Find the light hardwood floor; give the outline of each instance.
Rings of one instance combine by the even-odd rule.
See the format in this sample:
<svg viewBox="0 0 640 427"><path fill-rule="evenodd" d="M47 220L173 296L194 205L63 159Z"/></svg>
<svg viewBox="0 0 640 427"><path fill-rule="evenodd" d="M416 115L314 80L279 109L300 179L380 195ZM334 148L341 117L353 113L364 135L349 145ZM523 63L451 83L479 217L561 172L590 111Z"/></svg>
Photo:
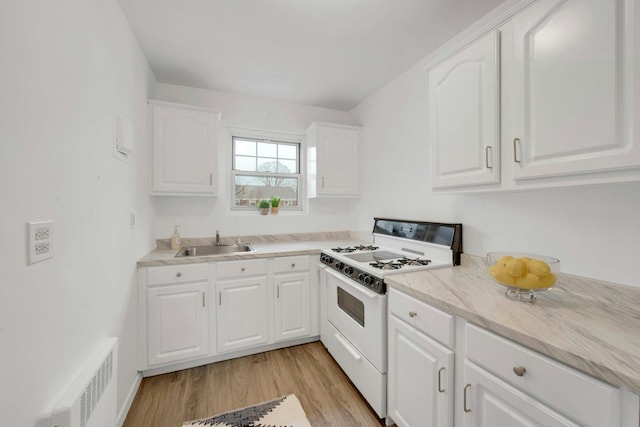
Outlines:
<svg viewBox="0 0 640 427"><path fill-rule="evenodd" d="M313 427L331 426L342 427L357 426L376 427L384 425L351 383L320 342L307 344L239 358L167 374L144 378L126 419L124 427L156 426L179 427L183 421L198 419L265 401L290 393L297 395Z"/></svg>

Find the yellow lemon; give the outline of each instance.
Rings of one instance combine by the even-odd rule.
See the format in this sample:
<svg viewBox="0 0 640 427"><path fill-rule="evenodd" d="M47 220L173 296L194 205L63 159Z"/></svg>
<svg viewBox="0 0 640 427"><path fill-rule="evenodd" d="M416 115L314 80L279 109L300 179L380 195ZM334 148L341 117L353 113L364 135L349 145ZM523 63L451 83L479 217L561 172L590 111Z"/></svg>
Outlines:
<svg viewBox="0 0 640 427"><path fill-rule="evenodd" d="M520 258L521 259L526 263L528 263L533 260L529 257L525 257L527 256Z"/></svg>
<svg viewBox="0 0 640 427"><path fill-rule="evenodd" d="M507 255L503 256L497 261L497 264L500 264L506 266L506 265L510 260L515 259L511 256Z"/></svg>
<svg viewBox="0 0 640 427"><path fill-rule="evenodd" d="M506 270L508 274L514 277L519 277L523 276L527 274L527 266L526 262L522 259L518 258L514 258L509 261L506 265Z"/></svg>
<svg viewBox="0 0 640 427"><path fill-rule="evenodd" d="M528 272L535 274L540 277L544 277L548 276L551 272L550 266L542 260L534 259L527 264Z"/></svg>
<svg viewBox="0 0 640 427"><path fill-rule="evenodd" d="M499 264L497 264L489 268L489 271L493 278L500 283L511 286L515 285L515 278L509 275L506 270L505 267Z"/></svg>

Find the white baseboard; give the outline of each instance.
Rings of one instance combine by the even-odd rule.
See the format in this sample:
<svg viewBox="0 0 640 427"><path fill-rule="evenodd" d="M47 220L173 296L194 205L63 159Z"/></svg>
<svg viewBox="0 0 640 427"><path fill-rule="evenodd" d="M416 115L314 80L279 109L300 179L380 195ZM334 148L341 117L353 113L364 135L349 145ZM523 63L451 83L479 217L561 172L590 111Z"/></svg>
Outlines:
<svg viewBox="0 0 640 427"><path fill-rule="evenodd" d="M128 413L132 405L134 399L140 386L142 379L142 374L139 372L136 376L134 381L119 413L117 417L116 424L118 427L122 427L126 419Z"/></svg>

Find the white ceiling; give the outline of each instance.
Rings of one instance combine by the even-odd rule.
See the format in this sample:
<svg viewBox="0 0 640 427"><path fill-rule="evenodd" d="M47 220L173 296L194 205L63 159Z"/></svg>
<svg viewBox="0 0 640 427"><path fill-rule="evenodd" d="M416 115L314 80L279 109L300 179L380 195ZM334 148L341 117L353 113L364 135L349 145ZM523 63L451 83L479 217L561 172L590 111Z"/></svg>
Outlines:
<svg viewBox="0 0 640 427"><path fill-rule="evenodd" d="M504 0L119 0L158 82L275 98L311 105L348 111L466 27L500 4Z"/></svg>

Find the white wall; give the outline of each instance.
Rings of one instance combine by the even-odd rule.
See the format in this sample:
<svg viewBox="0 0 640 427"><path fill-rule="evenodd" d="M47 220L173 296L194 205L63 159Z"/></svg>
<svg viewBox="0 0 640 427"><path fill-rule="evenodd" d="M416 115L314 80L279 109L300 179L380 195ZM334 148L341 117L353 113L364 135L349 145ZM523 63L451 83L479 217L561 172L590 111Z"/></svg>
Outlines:
<svg viewBox="0 0 640 427"><path fill-rule="evenodd" d="M370 166L361 172L365 184L361 203L355 208L351 229L371 230L373 216L379 216L463 223L465 253L482 256L491 251L518 251L550 255L559 258L564 272L640 287L636 258L640 236L640 182L594 186L478 195L458 195L436 194L430 190L429 150L427 138L427 81L420 65L416 65L372 96L351 112L354 118L364 126L364 163Z"/></svg>
<svg viewBox="0 0 640 427"><path fill-rule="evenodd" d="M281 211L279 215L260 216L257 212L238 214L229 212L229 199L231 155L231 144L226 125L283 132L305 133L307 127L314 121L322 121L344 124L354 124L346 112L257 97L159 83L156 87L156 99L209 108L222 113L222 119L218 127L218 149L217 198L173 197L153 197L153 204L156 216L156 238L168 238L172 232L174 224L181 224L180 232L183 237L198 237L213 236L218 229L222 235L242 235L347 230L350 224L348 214L357 200L310 200L308 212L303 214L288 214Z"/></svg>
<svg viewBox="0 0 640 427"><path fill-rule="evenodd" d="M0 7L0 94L0 194L2 198L2 214L0 224L0 258L2 265L2 281L0 287L0 425L29 426L54 403L85 362L85 357L106 337L119 336L118 404L122 405L137 377L136 261L153 248L152 211L148 196L148 153L146 143L146 102L148 87L153 85L153 78L116 0L62 0L53 2L25 0L2 3ZM54 259L26 266L25 223L36 220L54 220ZM116 113L130 121L135 129L136 151L128 164L116 159L111 151ZM137 213L137 228L129 229L129 211Z"/></svg>

